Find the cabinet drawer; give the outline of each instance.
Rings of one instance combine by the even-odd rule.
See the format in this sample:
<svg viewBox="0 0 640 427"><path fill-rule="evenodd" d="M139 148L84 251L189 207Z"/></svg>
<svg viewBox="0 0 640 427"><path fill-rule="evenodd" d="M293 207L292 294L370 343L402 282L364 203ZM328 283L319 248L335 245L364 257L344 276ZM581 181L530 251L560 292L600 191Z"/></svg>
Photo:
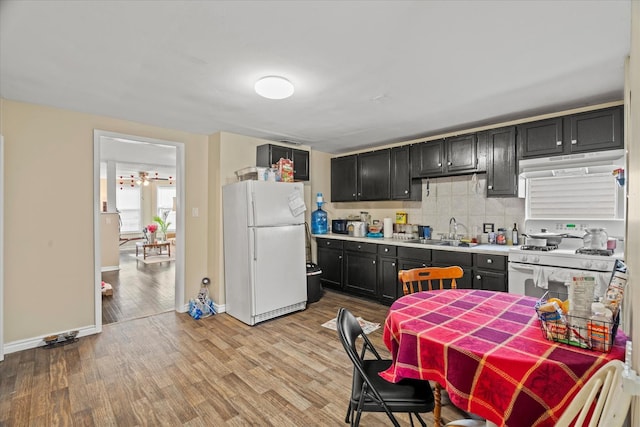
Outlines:
<svg viewBox="0 0 640 427"><path fill-rule="evenodd" d="M374 254L377 252L377 245L372 243L350 242L344 242L344 249L355 252L371 253Z"/></svg>
<svg viewBox="0 0 640 427"><path fill-rule="evenodd" d="M407 259L417 260L422 261L431 261L431 249L424 249L408 247L397 247L397 254L398 258Z"/></svg>
<svg viewBox="0 0 640 427"><path fill-rule="evenodd" d="M498 255L480 254L475 254L475 266L479 269L501 271L506 271L507 257Z"/></svg>
<svg viewBox="0 0 640 427"><path fill-rule="evenodd" d="M432 254L432 260L434 265L447 266L451 265L464 266L472 266L472 254L463 252L447 251L434 250Z"/></svg>
<svg viewBox="0 0 640 427"><path fill-rule="evenodd" d="M379 255L386 256L395 257L397 253L397 246L393 245L377 245L377 251Z"/></svg>
<svg viewBox="0 0 640 427"><path fill-rule="evenodd" d="M322 247L334 249L338 250L342 250L343 248L343 242L344 241L340 240L318 238L316 239L318 247Z"/></svg>

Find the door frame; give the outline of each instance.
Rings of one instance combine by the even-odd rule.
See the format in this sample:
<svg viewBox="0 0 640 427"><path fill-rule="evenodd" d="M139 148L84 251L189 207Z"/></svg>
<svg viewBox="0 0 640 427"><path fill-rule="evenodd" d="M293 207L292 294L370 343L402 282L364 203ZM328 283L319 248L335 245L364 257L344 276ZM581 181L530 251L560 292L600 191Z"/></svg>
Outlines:
<svg viewBox="0 0 640 427"><path fill-rule="evenodd" d="M176 210L178 214L176 218L176 233L179 237L176 242L175 288L174 309L179 312L185 312L185 219L183 205L185 189L184 169L184 143L118 133L94 129L94 196L93 200L94 222L94 261L95 317L96 333L102 332L102 303L101 280L101 244L100 221L101 217L100 200L100 174L101 146L103 138L119 138L148 143L152 144L167 145L176 147Z"/></svg>
<svg viewBox="0 0 640 427"><path fill-rule="evenodd" d="M4 338L3 331L4 326L3 322L4 292L4 223L4 139L2 135L0 135L0 362L4 360Z"/></svg>

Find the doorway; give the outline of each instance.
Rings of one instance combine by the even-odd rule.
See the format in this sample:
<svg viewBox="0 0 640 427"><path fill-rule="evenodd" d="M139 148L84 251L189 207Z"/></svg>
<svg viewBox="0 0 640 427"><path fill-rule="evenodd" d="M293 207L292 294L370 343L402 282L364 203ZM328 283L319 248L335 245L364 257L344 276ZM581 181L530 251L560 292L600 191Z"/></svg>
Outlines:
<svg viewBox="0 0 640 427"><path fill-rule="evenodd" d="M108 217L110 213L117 213L116 208L116 191L125 186L139 186L139 172L154 170L147 176L152 182L159 183L170 176L175 188L175 199L173 203L175 231L176 239L172 250L175 261L161 263L157 265L147 265L147 262L125 259L122 267L128 269L122 275L130 280L136 280L133 276L138 270L141 277L149 277L149 272L157 273L158 279L176 283L172 290L173 302L170 307L177 311L185 311L184 284L184 217L180 208L183 204L184 190L184 143L116 133L98 130L94 130L94 186L95 288L95 320L97 332L101 332L103 321L102 285L103 263L103 252L108 252L112 246L102 247L102 233L103 215ZM155 206L153 212L149 212L151 200L156 204L155 196L147 196L146 218L138 218L139 232L147 223L154 223L149 219L156 215ZM124 184L122 176L128 168L134 172L126 172L131 182ZM144 292L140 292L139 301L135 304L144 304ZM135 249L136 238L129 242L124 242ZM140 310L140 317L151 314L146 311ZM114 219L119 222L120 214L115 214ZM123 252L122 257L130 254ZM140 212L144 211L141 204ZM119 233L120 227L115 231ZM155 184L150 187L155 189Z"/></svg>

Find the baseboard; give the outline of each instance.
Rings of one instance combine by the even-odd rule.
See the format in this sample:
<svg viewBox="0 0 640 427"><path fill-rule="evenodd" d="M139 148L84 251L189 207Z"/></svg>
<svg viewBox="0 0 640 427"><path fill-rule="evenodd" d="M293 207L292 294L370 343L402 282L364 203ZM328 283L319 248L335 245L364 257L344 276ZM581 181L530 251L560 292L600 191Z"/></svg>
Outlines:
<svg viewBox="0 0 640 427"><path fill-rule="evenodd" d="M217 304L214 302L214 306L215 312L216 314L220 313L224 313L226 310L225 305L221 305ZM189 311L189 303L185 304L179 312L184 313Z"/></svg>
<svg viewBox="0 0 640 427"><path fill-rule="evenodd" d="M101 272L114 271L120 270L119 264L115 266L107 266L101 267Z"/></svg>
<svg viewBox="0 0 640 427"><path fill-rule="evenodd" d="M55 335L56 333L51 334L43 335L39 337L32 338L5 343L4 348L4 354L8 354L20 351L36 348L45 345L44 338L50 335ZM92 335L98 333L98 331L94 325L81 328L77 329L79 332L77 336L79 338L85 336ZM60 331L62 332L57 332L58 335L63 334L71 331Z"/></svg>

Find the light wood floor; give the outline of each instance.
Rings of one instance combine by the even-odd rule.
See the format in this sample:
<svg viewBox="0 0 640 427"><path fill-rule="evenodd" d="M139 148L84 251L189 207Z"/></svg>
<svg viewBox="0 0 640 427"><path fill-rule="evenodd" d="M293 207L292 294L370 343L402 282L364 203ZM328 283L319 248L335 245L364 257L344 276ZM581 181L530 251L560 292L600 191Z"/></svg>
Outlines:
<svg viewBox="0 0 640 427"><path fill-rule="evenodd" d="M0 426L53 426L57 425L114 426L162 425L173 426L343 426L351 382L352 368L335 332L319 325L335 317L339 307L346 307L366 320L383 323L388 307L375 303L328 291L320 301L309 305L306 310L275 319L250 327L226 314L219 314L197 321L188 315L170 312L104 326L102 334L79 338L78 342L51 349L39 348L6 355L5 361L0 363ZM363 415L361 426L390 426L385 414L368 413ZM381 329L369 334L374 344L384 357L390 357L381 339ZM445 422L463 417L449 404L442 409ZM409 426L407 415L399 414L400 422ZM432 423L431 414L426 414L425 421Z"/></svg>
<svg viewBox="0 0 640 427"><path fill-rule="evenodd" d="M175 261L146 264L130 255L135 253L135 249L122 250L120 254L120 271L102 272L102 280L113 285L113 296L102 296L102 319L103 325L147 316L174 310L175 304Z"/></svg>

